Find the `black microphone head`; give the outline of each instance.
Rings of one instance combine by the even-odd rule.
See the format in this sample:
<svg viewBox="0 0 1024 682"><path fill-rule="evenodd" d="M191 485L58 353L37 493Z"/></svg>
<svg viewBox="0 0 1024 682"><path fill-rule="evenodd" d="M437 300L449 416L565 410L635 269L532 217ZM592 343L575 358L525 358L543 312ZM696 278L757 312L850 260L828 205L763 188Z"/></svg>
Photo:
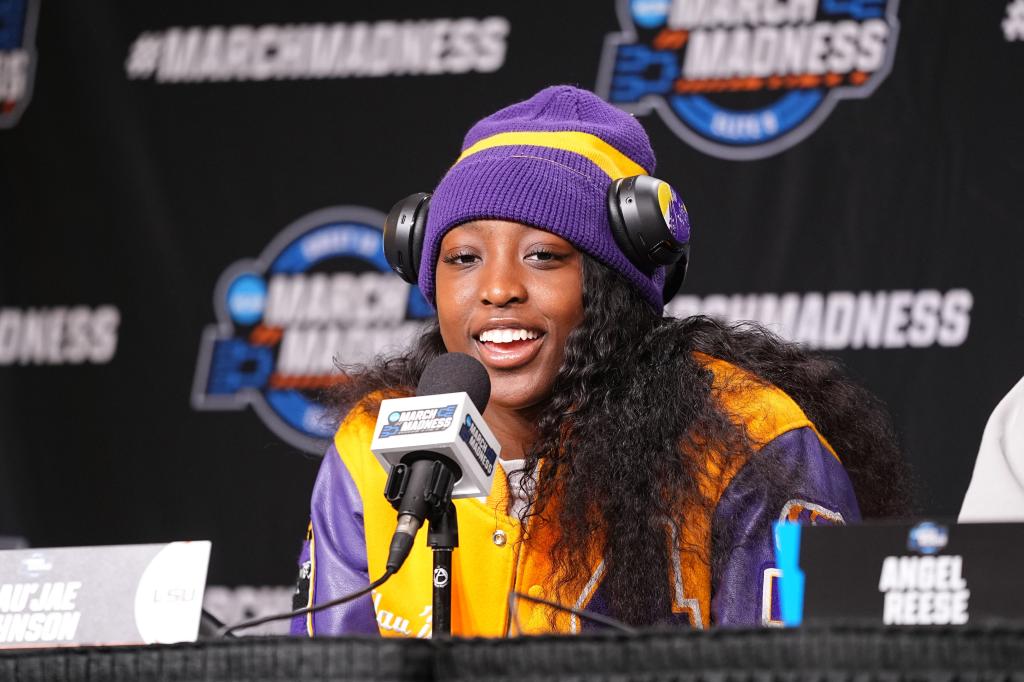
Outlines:
<svg viewBox="0 0 1024 682"><path fill-rule="evenodd" d="M465 354L455 352L441 355L432 361L424 370L417 386L416 395L421 396L447 393L466 392L480 413L483 413L489 400L491 387L489 377L485 368L479 361Z"/></svg>

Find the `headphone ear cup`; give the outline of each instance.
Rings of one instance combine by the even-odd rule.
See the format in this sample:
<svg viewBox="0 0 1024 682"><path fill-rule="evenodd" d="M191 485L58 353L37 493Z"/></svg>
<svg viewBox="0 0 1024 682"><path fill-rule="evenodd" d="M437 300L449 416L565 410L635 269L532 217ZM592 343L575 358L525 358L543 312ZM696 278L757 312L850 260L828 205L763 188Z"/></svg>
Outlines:
<svg viewBox="0 0 1024 682"><path fill-rule="evenodd" d="M431 194L421 192L413 194L396 203L386 217L384 228L383 243L385 258L392 269L406 282L413 285L417 284L423 244L426 228L426 221Z"/></svg>
<svg viewBox="0 0 1024 682"><path fill-rule="evenodd" d="M609 186L607 194L607 202L609 223L614 240L627 259L642 270L647 269L640 264L644 261L637 252L629 237L626 224L621 206L620 189L625 178L620 178L612 182Z"/></svg>
<svg viewBox="0 0 1024 682"><path fill-rule="evenodd" d="M665 191L671 192L671 187L662 181L645 175L616 179L609 186L607 197L609 223L616 243L624 254L641 272L651 276L657 267L664 267L666 280L663 289L663 302L667 303L677 294L685 278L689 256L689 244L676 239L669 224L665 206L671 195L663 199L660 194Z"/></svg>
<svg viewBox="0 0 1024 682"><path fill-rule="evenodd" d="M615 239L621 250L641 272L651 275L657 267L673 265L681 257L685 244L676 239L668 222L667 208L672 195L671 187L667 183L647 175L641 175L615 180L609 187L607 201L609 209L609 219Z"/></svg>
<svg viewBox="0 0 1024 682"><path fill-rule="evenodd" d="M426 193L420 193L425 195L424 196L415 215L413 225L411 238L412 244L412 251L411 258L413 265L413 269L415 273L413 285L418 285L418 274L420 270L423 255L422 253L426 230L428 211L432 194Z"/></svg>

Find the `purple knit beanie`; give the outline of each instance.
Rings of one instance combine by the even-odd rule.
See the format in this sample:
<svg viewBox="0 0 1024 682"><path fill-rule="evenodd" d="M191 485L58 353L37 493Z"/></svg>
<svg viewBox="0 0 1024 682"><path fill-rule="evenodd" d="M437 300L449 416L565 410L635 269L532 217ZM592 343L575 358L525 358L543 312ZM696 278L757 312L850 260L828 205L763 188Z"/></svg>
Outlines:
<svg viewBox="0 0 1024 682"><path fill-rule="evenodd" d="M434 302L436 262L444 233L460 224L479 219L500 219L518 222L552 232L622 274L659 313L663 308L662 290L666 273L659 267L649 276L634 266L616 245L609 223L606 195L611 182L618 178L655 172L655 158L648 137L635 118L587 91L569 86L546 87L531 98L505 108L479 121L467 132L461 155L437 186L430 201L418 285L428 301ZM671 229L678 240L689 242L689 221L684 205L673 190L668 212Z"/></svg>

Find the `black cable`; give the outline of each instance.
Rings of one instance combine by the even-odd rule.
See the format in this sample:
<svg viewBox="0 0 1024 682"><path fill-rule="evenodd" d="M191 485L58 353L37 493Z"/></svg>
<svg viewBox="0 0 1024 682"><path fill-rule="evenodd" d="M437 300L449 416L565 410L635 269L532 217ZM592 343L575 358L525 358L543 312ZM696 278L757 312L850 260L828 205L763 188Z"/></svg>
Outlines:
<svg viewBox="0 0 1024 682"><path fill-rule="evenodd" d="M225 637L237 630L251 628L265 623L317 612L335 606L352 601L367 594L385 583L394 573L386 570L382 576L364 588L357 591L329 601L288 612L261 617L245 621L226 627L222 627L217 633L217 637ZM519 592L514 590L509 596L509 606L518 629L518 611L512 599L517 598L545 605L555 609L573 614L580 618L618 630L628 634L636 634L638 631L613 618L594 612L565 605Z"/></svg>
<svg viewBox="0 0 1024 682"><path fill-rule="evenodd" d="M637 630L613 618L594 612L565 605L519 592L514 590L509 596L510 610L513 605L513 597L546 605L555 609L571 613L582 619L610 627L628 634L637 634ZM518 613L518 609L513 609L514 620L519 629Z"/></svg>
<svg viewBox="0 0 1024 682"><path fill-rule="evenodd" d="M201 609L199 633L200 640L209 637L219 637L218 633L227 625L217 617L204 608Z"/></svg>
<svg viewBox="0 0 1024 682"><path fill-rule="evenodd" d="M357 591L329 601L309 606L289 612L265 616L241 622L225 628L221 628L216 634L220 637L225 637L236 630L248 628L277 620L280 620L317 612L335 606L352 601L369 593L386 582L394 573L387 569L382 576L364 588Z"/></svg>
<svg viewBox="0 0 1024 682"><path fill-rule="evenodd" d="M224 627L225 623L223 622L216 616L203 607L201 610L201 617L206 619L214 626L219 629Z"/></svg>
<svg viewBox="0 0 1024 682"><path fill-rule="evenodd" d="M511 624L514 624L515 628L515 634L521 635L523 631L519 620L517 603L515 600L517 592L513 591L508 594L507 601L507 606L512 622L509 626L509 634L512 634L511 629Z"/></svg>

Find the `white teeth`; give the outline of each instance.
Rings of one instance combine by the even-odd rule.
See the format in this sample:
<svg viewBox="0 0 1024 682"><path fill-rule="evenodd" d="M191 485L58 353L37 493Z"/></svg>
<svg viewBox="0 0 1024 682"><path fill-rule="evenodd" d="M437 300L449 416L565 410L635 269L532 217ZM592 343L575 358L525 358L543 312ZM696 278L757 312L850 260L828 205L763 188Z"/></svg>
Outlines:
<svg viewBox="0 0 1024 682"><path fill-rule="evenodd" d="M514 341L530 339L535 339L539 336L536 332L523 329L512 329L505 328L501 329L492 329L481 332L479 338L481 342L502 343L508 343Z"/></svg>

